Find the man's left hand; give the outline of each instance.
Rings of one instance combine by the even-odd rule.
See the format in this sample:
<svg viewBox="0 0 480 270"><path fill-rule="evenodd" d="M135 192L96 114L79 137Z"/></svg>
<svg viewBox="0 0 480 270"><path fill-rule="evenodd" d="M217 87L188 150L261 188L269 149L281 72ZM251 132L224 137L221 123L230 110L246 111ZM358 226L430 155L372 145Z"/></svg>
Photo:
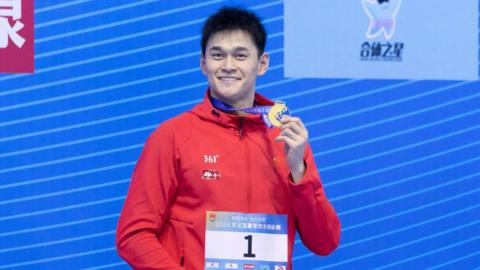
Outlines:
<svg viewBox="0 0 480 270"><path fill-rule="evenodd" d="M308 132L306 128L300 118L296 117L284 116L281 121L282 123L280 134L274 139L277 141L281 141L285 143L285 151L289 168L294 182L297 183L302 179L305 171L304 157L304 153L305 149L308 139Z"/></svg>

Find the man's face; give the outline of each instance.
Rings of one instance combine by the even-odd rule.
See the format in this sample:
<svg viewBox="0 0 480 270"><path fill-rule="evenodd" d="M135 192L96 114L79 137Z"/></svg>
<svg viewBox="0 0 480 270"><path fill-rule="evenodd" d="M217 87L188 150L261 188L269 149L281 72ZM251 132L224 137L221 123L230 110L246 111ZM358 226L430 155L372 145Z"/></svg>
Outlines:
<svg viewBox="0 0 480 270"><path fill-rule="evenodd" d="M253 105L255 90L256 77L265 73L268 67L269 56L265 53L259 57L257 49L248 33L240 30L218 32L212 35L207 42L205 53L201 58L201 68L203 73L207 76L212 97L216 98L232 106L239 108L249 107Z"/></svg>

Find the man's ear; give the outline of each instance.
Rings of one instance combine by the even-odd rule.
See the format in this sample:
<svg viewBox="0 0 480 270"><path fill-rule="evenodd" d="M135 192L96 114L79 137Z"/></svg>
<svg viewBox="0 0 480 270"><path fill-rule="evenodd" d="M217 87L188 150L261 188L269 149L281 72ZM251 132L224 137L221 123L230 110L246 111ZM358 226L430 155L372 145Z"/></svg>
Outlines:
<svg viewBox="0 0 480 270"><path fill-rule="evenodd" d="M260 76L265 74L269 67L269 54L265 52L264 52L260 58L259 61L259 68L257 74L258 75Z"/></svg>
<svg viewBox="0 0 480 270"><path fill-rule="evenodd" d="M205 57L202 53L200 56L200 66L202 73L206 75L205 64Z"/></svg>

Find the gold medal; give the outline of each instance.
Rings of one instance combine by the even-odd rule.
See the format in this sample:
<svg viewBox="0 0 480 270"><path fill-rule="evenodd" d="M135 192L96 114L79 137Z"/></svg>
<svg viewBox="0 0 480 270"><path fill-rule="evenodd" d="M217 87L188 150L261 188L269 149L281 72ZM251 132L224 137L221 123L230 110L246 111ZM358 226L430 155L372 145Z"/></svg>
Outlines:
<svg viewBox="0 0 480 270"><path fill-rule="evenodd" d="M268 113L268 119L272 125L276 127L279 127L283 124L279 121L281 121L284 116L290 116L291 114L288 108L287 107L285 102L281 101L275 101L275 103L270 109Z"/></svg>

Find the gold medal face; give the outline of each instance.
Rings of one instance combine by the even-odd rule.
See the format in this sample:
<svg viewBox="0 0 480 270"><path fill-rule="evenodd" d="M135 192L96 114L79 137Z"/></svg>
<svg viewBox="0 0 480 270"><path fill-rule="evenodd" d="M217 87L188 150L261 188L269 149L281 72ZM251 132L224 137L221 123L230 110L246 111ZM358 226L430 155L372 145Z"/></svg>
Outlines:
<svg viewBox="0 0 480 270"><path fill-rule="evenodd" d="M275 103L271 108L268 113L268 118L271 124L276 127L280 127L282 125L281 120L284 116L290 116L291 114L285 103L286 102L279 101L275 101Z"/></svg>

